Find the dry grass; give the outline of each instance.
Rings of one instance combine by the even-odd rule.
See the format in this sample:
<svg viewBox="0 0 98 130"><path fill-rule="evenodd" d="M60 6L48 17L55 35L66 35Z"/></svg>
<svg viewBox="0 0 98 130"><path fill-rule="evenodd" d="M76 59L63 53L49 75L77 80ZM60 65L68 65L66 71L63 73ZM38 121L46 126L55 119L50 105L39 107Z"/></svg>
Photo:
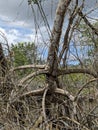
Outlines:
<svg viewBox="0 0 98 130"><path fill-rule="evenodd" d="M76 111L76 115L73 115L73 103L67 98L63 96L58 95L48 96L46 98L46 108L44 108L46 111L46 121L45 123L43 119L42 106L42 96L25 96L21 98L18 97L25 92L30 91L35 89L37 84L37 79L39 82L39 78L32 81L28 84L28 88L23 86L17 86L18 82L17 77L15 73L9 72L5 77L1 77L0 80L1 80L0 85L0 130L46 130L47 127L47 130L61 130L65 128L65 129L76 130L76 129L81 130L96 130L96 129L98 125L98 101L95 95L95 89L91 88L90 94L88 88L83 89L77 101Z"/></svg>

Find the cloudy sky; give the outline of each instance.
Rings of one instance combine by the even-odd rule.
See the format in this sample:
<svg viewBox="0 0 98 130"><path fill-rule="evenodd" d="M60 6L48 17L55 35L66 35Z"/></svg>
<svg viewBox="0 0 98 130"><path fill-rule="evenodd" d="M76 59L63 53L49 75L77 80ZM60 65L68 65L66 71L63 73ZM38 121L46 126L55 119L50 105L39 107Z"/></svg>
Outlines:
<svg viewBox="0 0 98 130"><path fill-rule="evenodd" d="M34 19L34 12L33 14L32 10L28 4L27 0L0 0L0 31L2 31L4 33L8 40L9 44L14 43L25 41L34 41L36 38L35 24ZM53 23L55 11L57 6L58 0L46 0L46 1L42 3L43 7L47 17L48 21L51 26L51 28ZM35 4L34 10L35 8L36 18L37 21L42 33L44 33L43 38L45 35L48 36L47 31L47 30L44 25L43 22L42 18L40 17L40 13L39 13L37 8ZM84 10L88 9L89 11L90 9L95 7L95 4L98 8L98 0L87 0L86 4L87 8ZM98 18L98 9L92 12L92 16L95 18ZM40 33L38 33L37 38L40 39L42 38Z"/></svg>
<svg viewBox="0 0 98 130"><path fill-rule="evenodd" d="M4 33L8 40L9 44L14 43L21 41L30 41L35 40L35 36L36 32L35 29L34 14L30 6L28 6L28 4L27 0L0 0L0 31L2 31ZM51 8L47 5L51 5L52 3L48 1L49 2L42 3L42 4L44 8L47 12L46 13L47 16L49 21L48 21L49 23L53 22L53 13L56 8L56 6L54 6L50 9ZM44 25L43 26L43 21L41 17L40 18L40 13L39 13L37 8L35 4L34 10L35 9L36 16L36 20L37 20L39 27L40 25L41 31L42 33L46 31L46 29ZM37 37L39 38L42 36L38 33ZM51 17L49 13L52 13L52 15ZM54 2L53 3L54 5L58 5L56 4L54 4ZM57 1L55 2L55 3L57 3Z"/></svg>

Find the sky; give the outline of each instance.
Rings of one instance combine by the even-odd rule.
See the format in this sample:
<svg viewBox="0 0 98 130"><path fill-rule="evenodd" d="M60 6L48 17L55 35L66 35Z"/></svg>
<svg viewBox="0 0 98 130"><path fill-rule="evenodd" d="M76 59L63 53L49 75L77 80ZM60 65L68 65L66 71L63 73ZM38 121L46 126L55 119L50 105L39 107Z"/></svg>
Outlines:
<svg viewBox="0 0 98 130"><path fill-rule="evenodd" d="M32 41L40 39L41 43L42 42L44 38L44 41L46 37L48 37L47 29L43 23L42 17L40 15L36 6L36 5L34 6L36 17L37 22L40 28L40 29L39 31L36 32L35 27L34 17L34 13L33 13L31 8L28 4L27 0L0 0L0 32L3 32L7 38L8 40L9 46L12 43L14 43L28 41ZM52 29L54 17L55 15L55 11L57 6L58 0L45 0L42 4L44 10L48 20L48 22ZM85 0L88 1L84 4L88 7L84 9L87 10L89 10L93 8L96 2L96 6L98 7L98 0ZM98 10L95 10L90 16L92 15L94 18L98 18ZM42 35L40 34L40 30L41 30ZM35 34L38 33L37 35L37 39ZM2 40L1 37L0 40ZM42 37L43 34L43 39Z"/></svg>
<svg viewBox="0 0 98 130"><path fill-rule="evenodd" d="M35 28L34 17L34 13L33 13L31 8L28 4L27 0L0 0L0 31L4 33L8 40L9 44L14 43L26 41L34 41L35 39L35 35L36 33ZM51 9L50 8L48 5L48 4L51 5L51 0L50 2L46 0L46 2L42 3L43 6L49 21L47 21L51 24L53 21L53 17L56 7L56 6ZM36 19L40 27L42 33L47 31L44 25L43 26L43 21L37 8L36 5L34 6L36 17ZM41 39L41 35L39 32L36 38ZM52 12L52 16L51 17L49 13L51 12L51 10ZM58 1L54 2L57 3L57 2ZM56 4L55 4L53 5L58 5Z"/></svg>

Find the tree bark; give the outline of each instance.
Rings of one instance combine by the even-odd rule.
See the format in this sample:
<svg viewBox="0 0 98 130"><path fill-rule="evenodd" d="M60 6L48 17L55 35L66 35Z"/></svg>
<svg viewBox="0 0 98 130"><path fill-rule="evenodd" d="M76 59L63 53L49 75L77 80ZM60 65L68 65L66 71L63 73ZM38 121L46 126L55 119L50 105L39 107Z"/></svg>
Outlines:
<svg viewBox="0 0 98 130"><path fill-rule="evenodd" d="M69 5L71 1L72 0L60 0L58 4L57 11L56 9L56 14L54 22L54 24L50 40L51 44L49 49L47 61L48 63L49 74L47 76L47 81L49 85L49 87L51 91L54 90L55 90L56 86L55 82L57 81L57 75L58 71L57 73L58 67L58 57L59 45L60 39L62 32L62 28L64 20L65 14Z"/></svg>
<svg viewBox="0 0 98 130"><path fill-rule="evenodd" d="M57 72L58 64L58 56L57 58L58 52L60 39L62 32L62 28L64 20L64 17L68 7L71 1L72 0L60 0L58 4L58 6L56 12L56 17L55 17L53 29L50 40L51 44L49 50L48 57L47 61L48 60L49 73L54 76L56 76Z"/></svg>

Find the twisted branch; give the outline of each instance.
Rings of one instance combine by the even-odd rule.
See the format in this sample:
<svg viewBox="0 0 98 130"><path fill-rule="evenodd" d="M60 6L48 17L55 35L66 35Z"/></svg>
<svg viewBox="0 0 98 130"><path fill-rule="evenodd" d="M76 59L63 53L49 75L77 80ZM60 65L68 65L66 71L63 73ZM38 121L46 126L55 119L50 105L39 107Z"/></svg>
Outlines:
<svg viewBox="0 0 98 130"><path fill-rule="evenodd" d="M92 69L83 69L79 68L81 69L64 69L60 70L59 68L58 72L58 76L66 74L79 73L88 74L96 78L97 78L97 73L96 72L91 70Z"/></svg>
<svg viewBox="0 0 98 130"><path fill-rule="evenodd" d="M47 65L25 65L17 67L11 69L10 71L13 71L25 69L32 69L30 68L37 69L45 69L45 66Z"/></svg>
<svg viewBox="0 0 98 130"><path fill-rule="evenodd" d="M32 73L28 75L22 79L21 80L19 84L20 86L22 84L31 78L35 78L33 77L43 74L47 74L48 73L47 70L39 70L37 71Z"/></svg>

